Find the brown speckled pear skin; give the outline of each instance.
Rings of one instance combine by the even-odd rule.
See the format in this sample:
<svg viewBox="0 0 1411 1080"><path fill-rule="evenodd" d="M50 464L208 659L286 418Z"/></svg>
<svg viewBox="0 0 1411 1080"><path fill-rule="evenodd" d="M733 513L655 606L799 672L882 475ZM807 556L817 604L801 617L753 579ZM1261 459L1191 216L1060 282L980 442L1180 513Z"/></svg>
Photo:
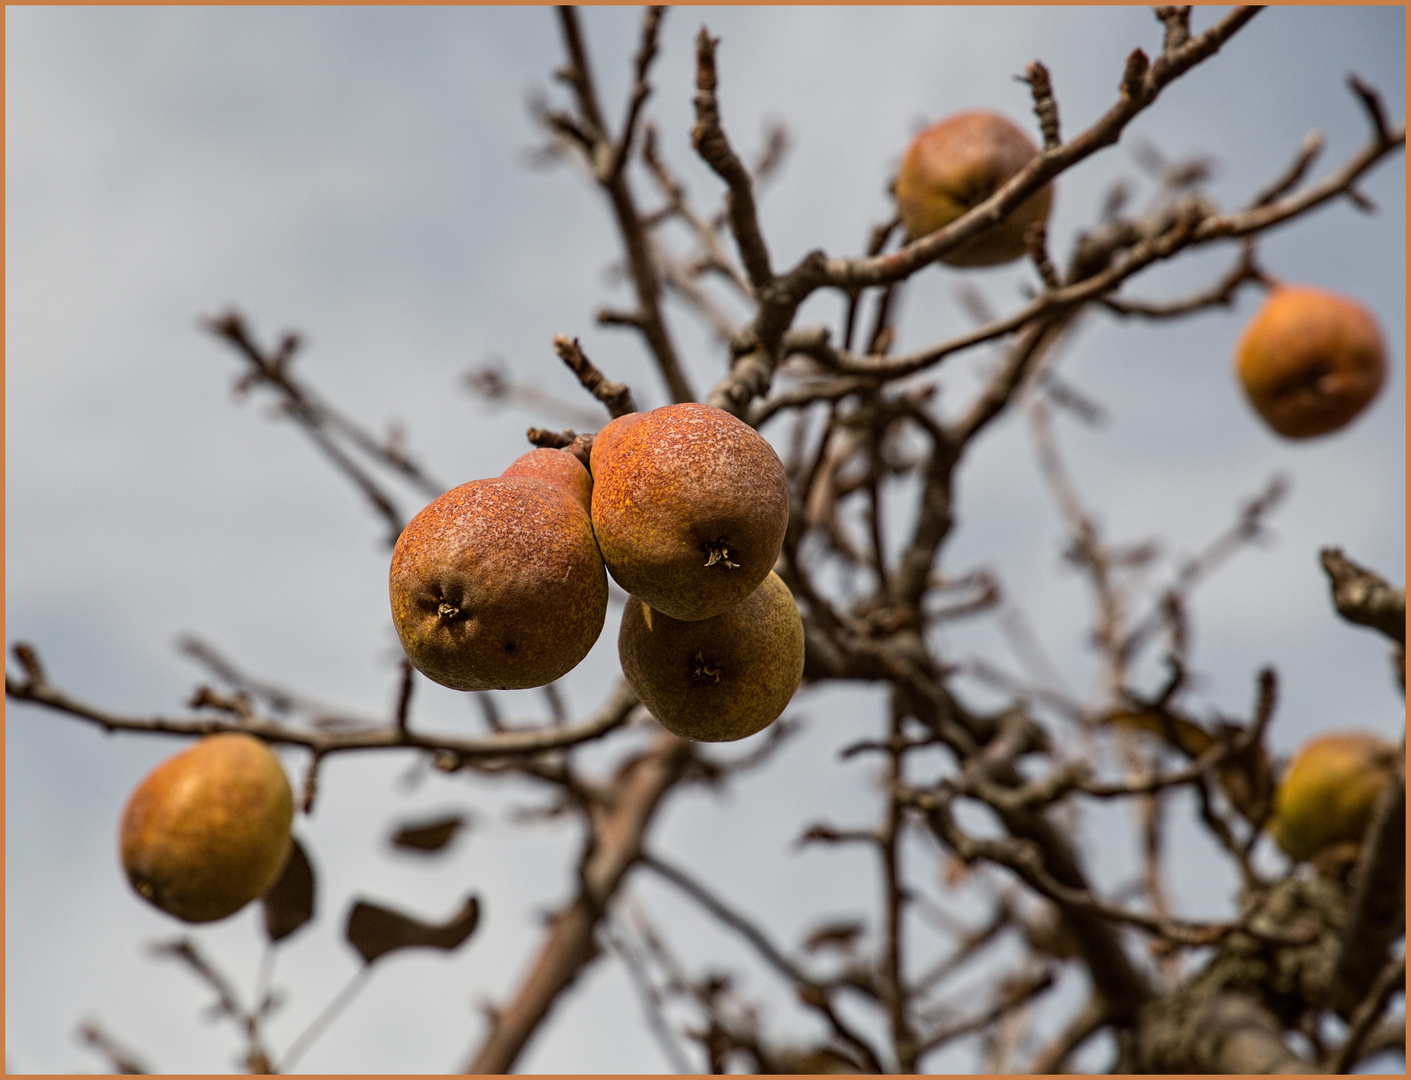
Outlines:
<svg viewBox="0 0 1411 1080"><path fill-rule="evenodd" d="M740 740L765 728L782 713L799 685L804 666L804 631L796 602L784 582L772 571L752 594L734 608L706 620L681 622L654 610L634 596L627 600L619 637L619 652L623 673L640 699L663 726L678 736L698 741L717 742Z"/></svg>
<svg viewBox="0 0 1411 1080"><path fill-rule="evenodd" d="M457 690L515 689L546 685L569 671L585 657L601 633L607 609L607 580L587 510L588 471L571 455L554 449L528 453L509 467L517 474L469 482L447 492L423 509L405 528L394 549L388 580L393 620L407 656L418 669L434 681ZM552 482L532 473L546 470L560 479Z"/></svg>
<svg viewBox="0 0 1411 1080"><path fill-rule="evenodd" d="M991 195L1039 154L1038 148L1021 129L1000 115L981 111L958 113L922 131L910 144L894 185L898 212L911 240L919 239L951 223ZM1027 253L1026 232L1033 226L1047 221L1051 206L1051 186L1045 185L1014 209L1006 219L943 255L940 261L959 268L996 265L1021 258Z"/></svg>
<svg viewBox="0 0 1411 1080"><path fill-rule="evenodd" d="M181 920L198 924L225 918L263 894L275 883L289 854L293 794L278 759L264 742L242 732L211 735L162 763L145 778L130 797L122 819L120 845L122 863L133 889L156 907Z"/></svg>
<svg viewBox="0 0 1411 1080"><path fill-rule="evenodd" d="M1332 433L1349 424L1379 394L1386 377L1386 351L1375 317L1358 303L1328 291L1305 286L1281 286L1273 289L1242 333L1235 352L1235 371L1253 408L1276 433L1290 439L1310 438Z"/></svg>
<svg viewBox="0 0 1411 1080"><path fill-rule="evenodd" d="M779 554L788 520L788 492L784 467L770 444L752 428L723 410L696 403L683 403L618 418L597 434L591 453L593 526L607 569L622 588L664 614L683 621L704 619L723 612L748 596L772 569Z"/></svg>

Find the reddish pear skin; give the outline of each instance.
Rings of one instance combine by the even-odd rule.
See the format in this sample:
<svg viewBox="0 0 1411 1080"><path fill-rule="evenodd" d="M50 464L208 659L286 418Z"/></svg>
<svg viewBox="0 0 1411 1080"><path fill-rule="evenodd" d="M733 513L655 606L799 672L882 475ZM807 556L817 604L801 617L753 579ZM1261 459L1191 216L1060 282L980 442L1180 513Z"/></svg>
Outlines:
<svg viewBox="0 0 1411 1080"><path fill-rule="evenodd" d="M785 471L773 447L751 427L726 411L692 401L619 417L598 432L591 451L593 528L608 571L622 588L672 619L692 621L713 617L744 600L769 574L777 560L788 521L788 492Z"/></svg>
<svg viewBox="0 0 1411 1080"><path fill-rule="evenodd" d="M1289 439L1307 439L1329 434L1347 426L1379 395L1387 376L1386 347L1376 320L1366 308L1347 297L1309 286L1281 285L1273 289L1242 332L1235 353L1235 372L1252 407L1275 433Z"/></svg>
<svg viewBox="0 0 1411 1080"><path fill-rule="evenodd" d="M457 690L515 689L546 685L569 671L585 657L601 633L607 610L607 576L589 519L591 477L575 455L557 449L537 449L516 459L500 477L471 481L447 492L423 509L404 529L395 546L389 573L389 592L394 623L406 654L415 667L434 681Z"/></svg>

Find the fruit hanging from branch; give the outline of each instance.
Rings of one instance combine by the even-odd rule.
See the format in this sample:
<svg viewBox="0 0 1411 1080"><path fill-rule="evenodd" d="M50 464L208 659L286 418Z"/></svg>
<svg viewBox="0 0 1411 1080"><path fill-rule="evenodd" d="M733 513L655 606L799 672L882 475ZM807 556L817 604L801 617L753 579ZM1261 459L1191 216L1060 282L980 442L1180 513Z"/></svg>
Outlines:
<svg viewBox="0 0 1411 1080"><path fill-rule="evenodd" d="M1361 732L1340 732L1311 739L1295 755L1284 772L1275 794L1271 831L1277 844L1294 859L1305 860L1336 844L1361 842L1370 822L1378 796L1392 778L1400 752L1394 744L1375 735Z"/></svg>
<svg viewBox="0 0 1411 1080"><path fill-rule="evenodd" d="M898 213L910 240L917 240L951 223L988 198L1039 154L1038 148L1016 125L992 112L974 111L957 114L924 129L909 145L896 180L895 191ZM998 265L1023 257L1028 250L1026 236L1032 227L1046 223L1052 203L1051 185L1045 185L1019 205L1007 218L940 256L940 261L960 268Z"/></svg>
<svg viewBox="0 0 1411 1080"><path fill-rule="evenodd" d="M635 597L629 598L620 630L619 652L623 673L641 700L664 727L681 737L708 742L734 741L762 731L782 713L800 683L804 662L804 632L798 606L780 576L772 572L743 602L711 618L688 622L672 619Z"/></svg>
<svg viewBox="0 0 1411 1080"><path fill-rule="evenodd" d="M1235 351L1235 371L1252 407L1277 434L1294 440L1329 434L1347 425L1369 405L1384 385L1387 364L1384 341L1374 318L1361 304L1330 292L1306 286L1281 286L1274 289L1244 329Z"/></svg>
<svg viewBox="0 0 1411 1080"><path fill-rule="evenodd" d="M233 914L274 886L290 852L293 795L280 761L263 741L245 733L223 733L207 737L162 763L140 783L130 798L122 819L120 845L122 864L135 891L158 908L179 919L194 923L211 922Z"/></svg>
<svg viewBox="0 0 1411 1080"><path fill-rule="evenodd" d="M585 468L572 453L554 449L537 449L515 460L500 477L468 482L443 494L417 514L402 532L394 548L388 579L393 620L404 650L415 667L434 681L457 690L517 689L546 685L569 671L585 657L601 633L607 610L607 579L588 513L591 481Z"/></svg>
<svg viewBox="0 0 1411 1080"><path fill-rule="evenodd" d="M694 402L621 416L599 431L591 450L593 528L609 573L624 589L658 611L684 622L716 616L747 598L773 569L782 545L789 513L787 477L776 451L753 428L723 410Z"/></svg>

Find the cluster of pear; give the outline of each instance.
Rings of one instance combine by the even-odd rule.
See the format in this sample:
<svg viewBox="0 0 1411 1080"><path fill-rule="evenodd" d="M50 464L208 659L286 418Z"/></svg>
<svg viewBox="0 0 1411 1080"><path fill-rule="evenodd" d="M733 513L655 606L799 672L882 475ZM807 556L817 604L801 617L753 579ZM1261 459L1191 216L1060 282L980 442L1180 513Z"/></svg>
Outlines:
<svg viewBox="0 0 1411 1080"><path fill-rule="evenodd" d="M134 891L161 910L185 922L200 923L226 918L267 892L278 880L292 847L293 794L279 760L264 742L246 733L224 733L206 737L162 763L139 784L128 801L120 828L121 862Z"/></svg>
<svg viewBox="0 0 1411 1080"><path fill-rule="evenodd" d="M1386 380L1386 349L1376 321L1365 308L1351 299L1309 286L1277 286L1246 326L1235 348L1234 371L1252 408L1276 434L1291 439L1305 439L1329 434L1345 427L1376 398ZM1039 154L1037 146L1011 121L990 112L960 112L927 128L914 138L904 157L894 187L898 216L913 241L952 223L999 189ZM1050 187L1045 184L1004 218L940 257L940 261L959 267L993 266L1019 259L1027 253L1029 230L1047 222L1052 200Z"/></svg>
<svg viewBox="0 0 1411 1080"><path fill-rule="evenodd" d="M798 608L786 585L773 572L789 517L785 471L774 449L754 429L723 410L693 402L619 416L594 438L587 468L569 451L540 448L520 457L499 477L468 482L435 499L406 526L395 547L388 579L393 621L408 659L435 682L460 690L526 688L550 683L579 664L598 638L607 614L607 573L629 594L618 641L623 673L644 704L664 726L679 736L702 741L730 741L759 732L781 714L802 679L804 635Z"/></svg>

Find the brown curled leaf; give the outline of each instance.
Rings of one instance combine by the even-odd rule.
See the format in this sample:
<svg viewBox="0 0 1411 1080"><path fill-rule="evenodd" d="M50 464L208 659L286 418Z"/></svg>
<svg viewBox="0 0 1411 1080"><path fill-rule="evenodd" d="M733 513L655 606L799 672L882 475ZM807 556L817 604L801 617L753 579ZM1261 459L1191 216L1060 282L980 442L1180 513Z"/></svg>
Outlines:
<svg viewBox="0 0 1411 1080"><path fill-rule="evenodd" d="M345 934L347 939L369 964L386 954L402 948L417 947L431 947L449 951L458 948L475 930L479 916L478 897L471 896L466 899L458 913L442 925L433 925L377 904L359 900L349 914Z"/></svg>
<svg viewBox="0 0 1411 1080"><path fill-rule="evenodd" d="M289 856L280 877L262 899L265 931L271 943L280 942L313 919L315 903L315 875L306 853L298 840L294 838Z"/></svg>
<svg viewBox="0 0 1411 1080"><path fill-rule="evenodd" d="M429 853L443 851L467 823L465 816L460 814L452 814L421 822L404 824L391 836L391 842L394 847Z"/></svg>

